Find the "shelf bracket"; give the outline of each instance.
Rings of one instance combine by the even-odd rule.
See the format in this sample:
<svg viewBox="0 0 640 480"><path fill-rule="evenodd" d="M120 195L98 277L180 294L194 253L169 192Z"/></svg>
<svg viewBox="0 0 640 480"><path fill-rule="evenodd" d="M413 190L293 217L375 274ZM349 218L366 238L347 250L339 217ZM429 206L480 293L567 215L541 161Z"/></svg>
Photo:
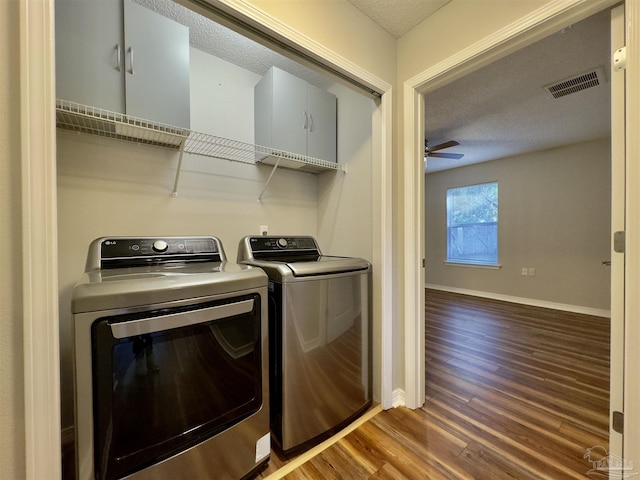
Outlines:
<svg viewBox="0 0 640 480"><path fill-rule="evenodd" d="M178 194L177 190L178 188L179 177L181 172L182 164L184 153L185 146L186 144L187 138L185 137L181 142L179 159L174 184L172 195L175 198Z"/></svg>
<svg viewBox="0 0 640 480"><path fill-rule="evenodd" d="M273 176L279 165L281 158L277 156L277 159L269 176L259 196L258 197L258 202L262 204L262 198Z"/></svg>

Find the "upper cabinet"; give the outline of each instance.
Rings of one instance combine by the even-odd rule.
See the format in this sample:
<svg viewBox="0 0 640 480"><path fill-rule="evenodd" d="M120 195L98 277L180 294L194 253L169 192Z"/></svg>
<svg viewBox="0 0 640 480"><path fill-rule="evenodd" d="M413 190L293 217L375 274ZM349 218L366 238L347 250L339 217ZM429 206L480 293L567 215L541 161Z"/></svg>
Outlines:
<svg viewBox="0 0 640 480"><path fill-rule="evenodd" d="M335 96L273 66L255 87L255 143L278 150L336 162L336 130L337 100Z"/></svg>
<svg viewBox="0 0 640 480"><path fill-rule="evenodd" d="M96 107L178 127L190 128L189 73L189 32L188 28L129 0L56 0L56 89L58 98Z"/></svg>

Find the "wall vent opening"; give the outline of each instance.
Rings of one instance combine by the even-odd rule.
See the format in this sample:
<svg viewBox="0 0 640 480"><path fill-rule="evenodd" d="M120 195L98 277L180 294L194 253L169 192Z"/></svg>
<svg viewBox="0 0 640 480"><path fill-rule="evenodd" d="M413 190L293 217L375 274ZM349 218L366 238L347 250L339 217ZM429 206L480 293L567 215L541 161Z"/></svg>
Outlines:
<svg viewBox="0 0 640 480"><path fill-rule="evenodd" d="M543 87L546 93L553 98L557 99L586 89L599 86L606 83L606 79L603 66L588 71L549 85Z"/></svg>

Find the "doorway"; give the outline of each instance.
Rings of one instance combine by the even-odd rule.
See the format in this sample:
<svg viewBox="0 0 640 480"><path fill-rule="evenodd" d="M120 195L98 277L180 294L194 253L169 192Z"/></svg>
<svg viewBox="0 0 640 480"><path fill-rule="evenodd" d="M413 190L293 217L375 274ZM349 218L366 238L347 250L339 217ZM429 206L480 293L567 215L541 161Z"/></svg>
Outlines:
<svg viewBox="0 0 640 480"><path fill-rule="evenodd" d="M516 37L505 29L502 40L487 39L486 43L479 42L455 59L464 58L453 67L445 62L412 79L415 90L408 89L405 98L405 117L413 120L418 128L405 127L405 149L414 152L411 168L406 171L405 181L414 187L414 206L405 205L405 234L407 238L405 245L410 251L408 255L414 254L414 258L423 258L424 246L419 242L411 244L416 239L421 238L423 225L423 204L417 201L415 192L419 192L422 197L422 187L416 179L421 166L414 160L421 156L423 140L418 132L422 132L422 95L434 90L456 78L460 77L473 70L481 63L489 64L489 57L503 57L520 47L514 46ZM409 308L406 317L419 319L418 324L414 325L409 321L406 331L408 358L415 353L415 358L421 358L421 352L424 346L421 342L424 337L422 323L424 319L419 309L423 304L422 283L418 283L416 289L405 296L405 303ZM545 22L549 18L547 13L534 12L527 20L530 24L546 30L543 35L539 30L535 33L528 32L532 41L549 34L558 29L581 20L598 11L593 10L587 14L578 11L577 7L573 12L562 11L563 22ZM423 391L423 358L417 362L418 368L408 369L406 377L407 385L406 393L409 406L422 404L419 396ZM419 282L421 275L416 274L421 270L408 268L407 278L414 278ZM608 7L607 2L600 2L599 10ZM410 226L412 218L419 227ZM520 25L522 31L526 31L526 27ZM406 266L410 265L407 258Z"/></svg>
<svg viewBox="0 0 640 480"><path fill-rule="evenodd" d="M610 158L612 70L610 66L610 48L611 14L604 10L425 95L425 129L429 144L443 144L456 139L460 144L428 154L425 162L426 178L426 283L486 295L494 294L512 301L529 301L539 305L607 317L610 307L610 271L602 263L610 258L611 170ZM487 257L480 249L490 238L497 237L497 259ZM473 193L481 185L494 185L500 194L490 200L484 190ZM487 216L493 209L499 229L491 228ZM461 206L453 207L444 201L457 194ZM576 274L590 281L573 282ZM559 90L564 84L572 86L567 90Z"/></svg>

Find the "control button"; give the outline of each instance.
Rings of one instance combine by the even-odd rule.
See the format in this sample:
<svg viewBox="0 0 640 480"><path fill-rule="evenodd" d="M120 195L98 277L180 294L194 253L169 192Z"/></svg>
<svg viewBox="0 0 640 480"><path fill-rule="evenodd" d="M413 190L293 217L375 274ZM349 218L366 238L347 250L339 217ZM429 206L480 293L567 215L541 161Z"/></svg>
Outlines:
<svg viewBox="0 0 640 480"><path fill-rule="evenodd" d="M160 253L167 251L168 247L169 247L168 243L162 240L156 240L153 244L153 250Z"/></svg>
<svg viewBox="0 0 640 480"><path fill-rule="evenodd" d="M140 246L137 244L133 244L131 247L132 250L137 252L138 250L139 252Z"/></svg>
<svg viewBox="0 0 640 480"><path fill-rule="evenodd" d="M285 238L281 238L277 240L277 245L281 248L286 248L288 244L286 239Z"/></svg>

